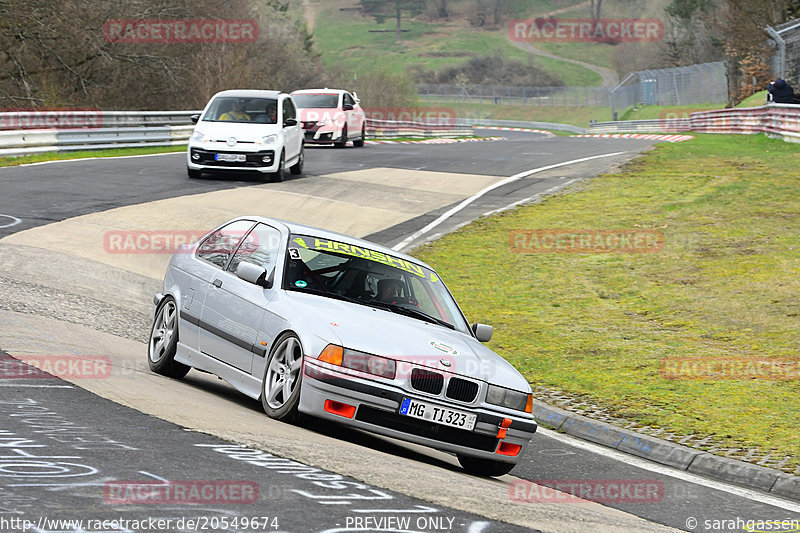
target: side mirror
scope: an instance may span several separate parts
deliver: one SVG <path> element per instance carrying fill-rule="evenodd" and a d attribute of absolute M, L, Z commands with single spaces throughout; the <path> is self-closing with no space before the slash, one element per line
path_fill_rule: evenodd
<path fill-rule="evenodd" d="M 353 110 L 354 108 L 355 107 L 351 104 L 344 104 L 341 108 L 345 111 Z"/>
<path fill-rule="evenodd" d="M 200 115 L 198 114 L 194 114 L 190 116 L 190 118 L 191 122 L 195 124 L 199 121 L 200 117 Z"/>
<path fill-rule="evenodd" d="M 242 260 L 237 267 L 236 272 L 237 277 L 246 281 L 265 288 L 272 288 L 272 283 L 273 273 L 270 273 L 268 280 L 266 269 L 260 266 Z"/>
<path fill-rule="evenodd" d="M 489 325 L 477 323 L 473 323 L 472 326 L 472 330 L 476 337 L 480 342 L 488 342 L 491 340 L 493 333 L 493 327 Z"/>
<path fill-rule="evenodd" d="M 299 123 L 298 122 L 296 119 L 292 118 L 288 118 L 284 120 L 284 126 L 295 126 Z"/>

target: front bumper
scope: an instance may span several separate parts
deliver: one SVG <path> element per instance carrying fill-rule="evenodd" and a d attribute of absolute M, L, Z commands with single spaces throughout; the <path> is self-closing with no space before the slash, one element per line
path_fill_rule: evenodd
<path fill-rule="evenodd" d="M 306 144 L 330 144 L 336 142 L 340 142 L 342 137 L 343 131 L 340 129 L 331 129 L 330 126 L 324 127 L 310 126 L 304 125 L 304 139 Z"/>
<path fill-rule="evenodd" d="M 303 366 L 304 373 L 299 408 L 301 412 L 365 430 L 461 455 L 517 464 L 521 459 L 537 427 L 533 418 L 517 417 L 493 410 L 485 404 L 467 409 L 462 405 L 439 401 L 435 402 L 461 411 L 467 411 L 477 414 L 477 422 L 472 432 L 398 414 L 399 408 L 404 397 L 430 402 L 430 399 L 389 384 L 356 377 L 342 373 L 307 359 Z M 324 409 L 327 400 L 353 406 L 357 409 L 351 418 L 330 413 Z M 501 443 L 515 444 L 521 447 L 518 453 L 513 456 L 498 453 Z M 512 422 L 503 439 L 497 437 L 503 418 L 511 418 Z"/>
<path fill-rule="evenodd" d="M 276 149 L 267 149 L 255 151 L 220 150 L 194 147 L 188 147 L 187 160 L 188 167 L 194 170 L 201 170 L 209 172 L 218 171 L 257 171 L 266 173 L 277 171 L 280 162 L 276 160 Z M 245 161 L 218 161 L 218 155 L 236 155 L 245 157 Z"/>

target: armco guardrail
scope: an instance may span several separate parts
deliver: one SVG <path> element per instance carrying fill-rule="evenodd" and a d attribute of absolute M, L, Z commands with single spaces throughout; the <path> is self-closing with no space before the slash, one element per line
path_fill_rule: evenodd
<path fill-rule="evenodd" d="M 148 146 L 164 146 L 186 144 L 193 129 L 190 116 L 200 111 L 123 111 L 67 110 L 34 111 L 24 110 L 0 113 L 0 156 L 15 156 L 49 152 L 61 152 L 83 150 Z"/>
<path fill-rule="evenodd" d="M 589 129 L 590 133 L 616 133 L 631 132 L 670 133 L 690 131 L 702 133 L 750 134 L 763 133 L 776 137 L 780 137 L 789 142 L 800 142 L 800 105 L 786 104 L 772 104 L 753 108 L 734 108 L 690 113 L 689 118 L 664 119 L 608 122 L 591 124 Z"/>
<path fill-rule="evenodd" d="M 17 111 L 0 113 L 0 156 L 16 156 L 50 152 L 62 152 L 84 150 L 149 146 L 165 146 L 186 144 L 193 129 L 190 116 L 201 111 L 138 111 L 58 110 L 54 111 Z M 410 136 L 437 137 L 462 137 L 472 135 L 474 126 L 485 126 L 554 129 L 576 133 L 587 133 L 585 129 L 570 125 L 545 122 L 535 122 L 479 119 L 449 119 L 434 123 L 388 121 L 367 119 L 367 138 L 394 138 Z"/>
<path fill-rule="evenodd" d="M 544 122 L 516 121 L 508 120 L 484 119 L 467 119 L 459 118 L 455 120 L 456 124 L 470 125 L 476 127 L 482 126 L 505 127 L 520 128 L 554 130 L 571 132 L 578 134 L 584 134 L 588 132 L 587 129 L 568 124 Z"/>
<path fill-rule="evenodd" d="M 472 135 L 472 127 L 467 125 L 460 125 L 449 120 L 436 123 L 426 123 L 405 121 L 393 121 L 379 120 L 366 118 L 366 134 L 369 139 L 384 138 L 413 137 L 463 137 Z"/>

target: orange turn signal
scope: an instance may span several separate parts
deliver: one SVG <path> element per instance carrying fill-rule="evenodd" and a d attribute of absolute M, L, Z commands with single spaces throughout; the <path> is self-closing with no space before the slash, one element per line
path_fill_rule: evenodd
<path fill-rule="evenodd" d="M 533 399 L 532 394 L 528 394 L 525 408 L 525 412 L 528 413 L 532 413 L 533 401 Z"/>
<path fill-rule="evenodd" d="M 343 357 L 343 348 L 337 345 L 329 344 L 325 348 L 320 354 L 318 360 L 329 363 L 334 365 L 341 366 Z"/>

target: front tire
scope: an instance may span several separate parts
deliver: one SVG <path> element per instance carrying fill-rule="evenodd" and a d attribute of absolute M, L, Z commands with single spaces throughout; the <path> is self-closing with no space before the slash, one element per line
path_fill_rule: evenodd
<path fill-rule="evenodd" d="M 457 455 L 457 458 L 463 469 L 469 474 L 484 477 L 492 477 L 501 476 L 509 473 L 516 465 L 512 463 L 501 462 L 493 460 Z"/>
<path fill-rule="evenodd" d="M 360 138 L 353 141 L 353 146 L 356 147 L 363 147 L 365 143 L 365 125 L 362 125 L 361 135 Z"/>
<path fill-rule="evenodd" d="M 187 173 L 189 178 L 193 179 L 197 179 L 201 178 L 202 174 L 202 171 L 193 169 L 187 167 Z"/>
<path fill-rule="evenodd" d="M 178 379 L 184 377 L 191 367 L 173 360 L 176 353 L 178 338 L 178 313 L 175 301 L 172 297 L 168 296 L 160 304 L 156 313 L 148 345 L 148 363 L 151 370 L 158 374 Z"/>
<path fill-rule="evenodd" d="M 344 126 L 344 127 L 341 134 L 340 141 L 335 142 L 334 145 L 337 148 L 345 148 L 347 143 L 348 137 L 348 135 L 347 126 Z"/>
<path fill-rule="evenodd" d="M 300 151 L 299 158 L 296 164 L 289 168 L 292 175 L 299 175 L 302 173 L 304 164 L 304 145 L 301 145 L 301 149 Z"/>
<path fill-rule="evenodd" d="M 285 153 L 283 150 L 281 153 L 279 165 L 277 171 L 271 174 L 269 180 L 272 182 L 282 182 L 285 177 Z"/>
<path fill-rule="evenodd" d="M 269 417 L 289 423 L 295 422 L 299 416 L 298 408 L 302 378 L 303 351 L 299 339 L 292 333 L 287 333 L 278 338 L 268 359 L 265 375 L 262 381 L 261 400 L 263 409 Z"/>

